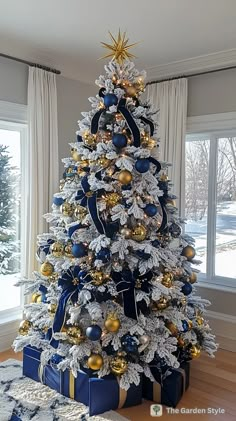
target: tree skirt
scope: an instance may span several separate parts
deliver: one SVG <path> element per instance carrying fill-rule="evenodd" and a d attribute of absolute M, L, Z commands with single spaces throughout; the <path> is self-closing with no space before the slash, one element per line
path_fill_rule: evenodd
<path fill-rule="evenodd" d="M 79 421 L 85 421 L 89 420 L 94 421 L 128 421 L 112 410 L 101 415 L 89 417 L 88 412 L 88 408 L 84 405 L 63 396 L 51 389 L 26 377 L 22 376 L 22 363 L 16 360 L 10 359 L 0 364 L 0 421 L 16 420 L 27 421 L 57 421 L 62 420 Z"/>

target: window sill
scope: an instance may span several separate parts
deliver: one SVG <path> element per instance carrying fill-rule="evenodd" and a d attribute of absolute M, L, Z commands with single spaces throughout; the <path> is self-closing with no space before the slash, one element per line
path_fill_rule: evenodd
<path fill-rule="evenodd" d="M 8 323 L 13 322 L 17 320 L 22 319 L 23 310 L 22 307 L 19 306 L 19 307 L 9 309 L 1 311 L 0 312 L 0 327 L 1 329 L 1 325 Z"/>
<path fill-rule="evenodd" d="M 196 285 L 200 287 L 216 290 L 227 292 L 236 293 L 236 280 L 229 278 L 216 277 L 212 279 L 206 277 L 208 276 L 201 275 L 198 277 L 198 282 Z"/>

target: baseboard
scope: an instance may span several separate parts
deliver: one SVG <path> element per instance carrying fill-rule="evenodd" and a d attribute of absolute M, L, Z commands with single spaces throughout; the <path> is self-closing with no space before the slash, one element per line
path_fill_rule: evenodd
<path fill-rule="evenodd" d="M 226 350 L 233 352 L 236 352 L 236 316 L 216 312 L 212 311 L 206 311 L 206 317 L 208 320 L 213 332 L 216 336 L 216 338 L 220 348 Z"/>
<path fill-rule="evenodd" d="M 15 321 L 8 322 L 0 325 L 0 352 L 7 350 L 11 347 L 14 340 L 16 338 L 19 326 L 19 320 L 15 320 Z"/>

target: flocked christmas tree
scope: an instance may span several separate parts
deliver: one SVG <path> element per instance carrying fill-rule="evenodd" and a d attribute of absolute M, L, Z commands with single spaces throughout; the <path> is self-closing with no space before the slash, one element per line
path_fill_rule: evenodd
<path fill-rule="evenodd" d="M 212 356 L 216 349 L 215 341 L 208 324 L 204 319 L 204 307 L 210 303 L 194 294 L 197 269 L 192 269 L 192 264 L 197 264 L 192 239 L 182 233 L 182 221 L 178 216 L 174 195 L 170 192 L 171 182 L 168 178 L 168 163 L 158 161 L 158 129 L 152 117 L 155 113 L 147 102 L 141 102 L 140 97 L 144 90 L 145 71 L 139 72 L 130 60 L 128 40 L 119 34 L 117 39 L 112 37 L 112 45 L 104 44 L 112 58 L 105 68 L 105 76 L 100 76 L 96 83 L 100 89 L 98 95 L 89 99 L 92 111 L 82 113 L 83 118 L 79 123 L 76 142 L 71 144 L 71 157 L 64 159 L 65 171 L 60 184 L 60 192 L 54 194 L 52 212 L 44 216 L 51 225 L 49 234 L 38 235 L 38 260 L 41 265 L 39 271 L 34 273 L 34 279 L 20 281 L 20 285 L 25 284 L 25 294 L 33 294 L 33 302 L 26 305 L 24 311 L 25 316 L 14 344 L 16 352 L 29 344 L 42 349 L 41 362 L 46 363 L 51 359 L 62 371 L 70 367 L 75 377 L 78 370 L 89 366 L 100 378 L 110 373 L 120 376 L 120 386 L 127 390 L 132 383 L 138 384 L 142 372 L 152 380 L 150 364 L 178 368 L 179 363 L 199 356 L 202 349 Z"/>

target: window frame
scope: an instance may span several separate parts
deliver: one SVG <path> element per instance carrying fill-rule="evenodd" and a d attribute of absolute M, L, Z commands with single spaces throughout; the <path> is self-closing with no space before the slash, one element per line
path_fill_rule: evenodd
<path fill-rule="evenodd" d="M 208 202 L 207 225 L 207 251 L 206 274 L 200 273 L 198 277 L 199 282 L 199 286 L 226 291 L 232 292 L 236 293 L 236 279 L 215 275 L 215 261 L 216 239 L 216 227 L 217 205 L 217 185 L 216 180 L 218 156 L 218 139 L 221 137 L 229 137 L 233 135 L 236 136 L 236 112 L 230 112 L 228 113 L 223 113 L 210 115 L 190 117 L 187 120 L 187 126 L 185 142 L 204 139 L 209 139 L 210 143 L 208 181 Z"/>
<path fill-rule="evenodd" d="M 27 199 L 25 192 L 25 188 L 27 181 L 28 155 L 28 135 L 27 112 L 27 106 L 25 105 L 0 101 L 0 128 L 6 130 L 16 130 L 20 132 L 21 152 L 21 174 L 22 178 L 21 187 L 21 192 L 23 200 L 21 202 L 21 215 L 25 214 Z M 24 302 L 24 292 L 23 288 L 20 288 L 20 304 L 19 306 L 0 311 L 0 327 L 16 320 L 22 318 L 22 314 Z M 25 251 L 25 238 L 24 234 L 26 227 L 26 222 L 24 216 L 21 220 L 21 233 L 23 233 L 21 240 L 21 267 L 22 269 L 25 259 L 24 253 Z M 0 337 L 1 335 L 1 329 L 0 330 Z"/>

